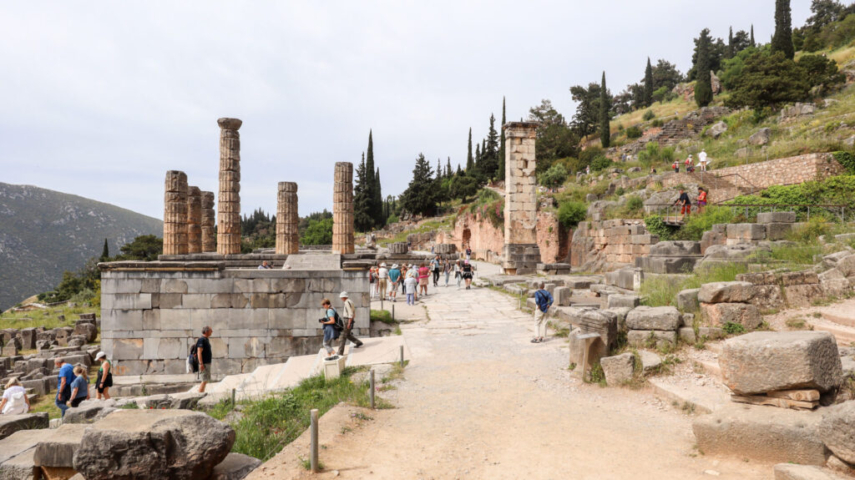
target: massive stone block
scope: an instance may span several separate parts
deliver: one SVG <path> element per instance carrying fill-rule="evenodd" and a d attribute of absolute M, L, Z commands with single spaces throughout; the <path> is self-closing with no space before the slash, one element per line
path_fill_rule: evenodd
<path fill-rule="evenodd" d="M 724 384 L 739 395 L 763 394 L 774 391 L 796 389 L 816 389 L 822 392 L 826 392 L 840 385 L 842 380 L 842 367 L 834 335 L 826 332 L 800 332 L 756 332 L 730 339 L 725 342 L 719 358 Z"/>
<path fill-rule="evenodd" d="M 353 164 L 348 162 L 339 162 L 335 164 L 334 185 L 333 220 L 333 239 L 332 252 L 339 254 L 351 254 L 355 252 L 354 237 L 354 216 L 353 193 Z"/>
<path fill-rule="evenodd" d="M 819 432 L 820 436 L 827 447 L 838 457 L 846 462 L 855 464 L 855 402 L 850 401 L 832 407 L 826 412 L 820 425 Z"/>
<path fill-rule="evenodd" d="M 757 218 L 757 223 L 762 224 L 774 224 L 778 223 L 783 224 L 791 224 L 796 222 L 796 216 L 795 212 L 764 212 L 762 213 L 758 213 Z"/>
<path fill-rule="evenodd" d="M 49 424 L 48 413 L 30 413 L 19 415 L 0 415 L 0 439 L 3 439 L 18 431 L 22 430 L 43 429 L 48 428 Z"/>
<path fill-rule="evenodd" d="M 675 331 L 681 326 L 682 322 L 680 312 L 674 307 L 652 307 L 642 306 L 636 308 L 629 312 L 626 319 L 627 327 L 631 330 L 646 330 Z"/>
<path fill-rule="evenodd" d="M 705 303 L 701 305 L 701 311 L 704 317 L 713 325 L 724 325 L 727 323 L 736 323 L 741 325 L 748 330 L 753 330 L 760 326 L 762 322 L 762 317 L 758 308 L 752 304 L 734 303 L 707 304 Z"/>
<path fill-rule="evenodd" d="M 537 123 L 512 122 L 505 125 L 505 201 L 504 212 L 505 220 L 504 268 L 507 273 L 534 273 L 540 260 L 540 252 L 537 246 L 537 193 L 535 145 Z"/>
<path fill-rule="evenodd" d="M 728 224 L 727 229 L 727 234 L 728 244 L 739 243 L 750 243 L 765 239 L 766 235 L 766 230 L 765 225 L 757 224 Z"/>
<path fill-rule="evenodd" d="M 632 380 L 635 366 L 635 357 L 631 352 L 615 356 L 601 358 L 600 361 L 605 375 L 606 381 L 609 386 L 614 386 L 623 384 Z"/>
<path fill-rule="evenodd" d="M 240 136 L 238 131 L 242 124 L 242 120 L 231 118 L 221 118 L 217 120 L 220 127 L 220 154 L 219 177 L 218 217 L 217 238 L 217 253 L 224 255 L 237 254 L 241 253 L 240 198 Z"/>
<path fill-rule="evenodd" d="M 718 303 L 742 303 L 749 302 L 754 298 L 755 292 L 755 288 L 753 284 L 748 282 L 718 282 L 703 284 L 698 294 L 698 302 L 711 304 Z"/>

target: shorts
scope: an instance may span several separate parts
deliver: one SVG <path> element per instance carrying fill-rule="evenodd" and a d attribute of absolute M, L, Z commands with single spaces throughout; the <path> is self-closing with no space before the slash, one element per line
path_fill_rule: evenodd
<path fill-rule="evenodd" d="M 681 209 L 681 214 L 685 215 L 686 214 L 691 214 L 691 205 L 683 205 Z"/>
<path fill-rule="evenodd" d="M 698 206 L 706 206 L 707 204 L 707 202 L 705 201 L 698 201 Z"/>
<path fill-rule="evenodd" d="M 204 370 L 200 370 L 200 375 L 203 382 L 210 382 L 211 380 L 211 364 L 204 364 Z"/>
<path fill-rule="evenodd" d="M 103 387 L 101 385 L 101 380 L 99 375 L 96 379 L 96 388 L 98 393 L 104 393 L 104 389 L 107 388 L 112 387 L 113 385 L 112 373 L 108 373 Z"/>
<path fill-rule="evenodd" d="M 462 276 L 463 279 L 472 279 L 473 277 L 472 273 L 463 273 Z"/>
<path fill-rule="evenodd" d="M 419 280 L 419 285 L 422 286 L 427 286 L 428 284 L 428 277 L 420 277 Z"/>
<path fill-rule="evenodd" d="M 82 402 L 86 400 L 85 396 L 81 397 L 78 397 L 74 399 L 70 402 L 70 406 L 74 408 L 77 408 Z"/>

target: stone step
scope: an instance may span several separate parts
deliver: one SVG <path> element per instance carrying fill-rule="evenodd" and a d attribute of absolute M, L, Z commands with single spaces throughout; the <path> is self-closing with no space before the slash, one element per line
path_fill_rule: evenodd
<path fill-rule="evenodd" d="M 837 341 L 838 346 L 847 346 L 851 344 L 855 344 L 855 328 L 846 326 L 833 322 L 826 321 L 822 319 L 811 319 L 810 322 L 814 329 L 818 331 L 825 331 L 834 335 Z"/>
<path fill-rule="evenodd" d="M 685 405 L 690 405 L 694 407 L 695 412 L 702 413 L 711 413 L 731 403 L 728 395 L 722 392 L 714 386 L 699 386 L 695 385 L 687 386 L 672 385 L 659 378 L 652 378 L 648 380 L 656 394 L 667 399 L 678 403 L 681 407 Z"/>
<path fill-rule="evenodd" d="M 834 313 L 822 312 L 822 318 L 831 322 L 844 326 L 851 327 L 855 328 L 855 312 L 849 315 L 844 314 L 837 312 Z"/>
<path fill-rule="evenodd" d="M 704 369 L 705 373 L 719 380 L 723 379 L 722 378 L 721 369 L 719 364 L 717 360 L 713 361 L 695 361 Z"/>

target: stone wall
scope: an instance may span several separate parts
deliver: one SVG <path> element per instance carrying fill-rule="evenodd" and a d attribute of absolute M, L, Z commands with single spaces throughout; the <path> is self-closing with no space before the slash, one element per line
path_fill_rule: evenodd
<path fill-rule="evenodd" d="M 356 335 L 369 336 L 368 272 L 335 270 L 323 271 L 229 269 L 221 262 L 114 262 L 102 265 L 102 348 L 113 361 L 116 375 L 180 374 L 185 372 L 185 361 L 191 347 L 205 325 L 212 326 L 213 375 L 219 379 L 224 375 L 252 371 L 259 365 L 285 362 L 289 356 L 315 354 L 321 346 L 323 335 L 317 320 L 324 316 L 320 305 L 323 298 L 329 298 L 335 308 L 341 311 L 340 291 L 348 291 L 356 307 Z"/>
<path fill-rule="evenodd" d="M 596 222 L 581 222 L 573 235 L 570 249 L 571 265 L 586 271 L 609 271 L 634 264 L 636 258 L 649 255 L 651 245 L 658 243 L 658 236 L 649 234 L 642 220 L 615 219 Z"/>
<path fill-rule="evenodd" d="M 828 153 L 814 153 L 750 164 L 724 168 L 711 171 L 715 175 L 726 178 L 729 182 L 739 187 L 747 189 L 758 188 L 763 189 L 777 185 L 795 185 L 810 181 L 820 180 L 832 176 L 846 174 L 845 168 Z"/>

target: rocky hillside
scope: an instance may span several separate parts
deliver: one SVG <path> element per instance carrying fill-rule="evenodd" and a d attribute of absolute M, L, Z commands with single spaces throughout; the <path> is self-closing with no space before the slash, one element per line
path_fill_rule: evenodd
<path fill-rule="evenodd" d="M 111 205 L 72 195 L 35 187 L 0 183 L 0 310 L 6 309 L 25 298 L 53 288 L 62 277 L 63 270 L 78 270 L 88 258 L 101 255 L 104 239 L 108 239 L 111 254 L 115 254 L 120 246 L 143 234 L 162 235 L 162 221 Z"/>

